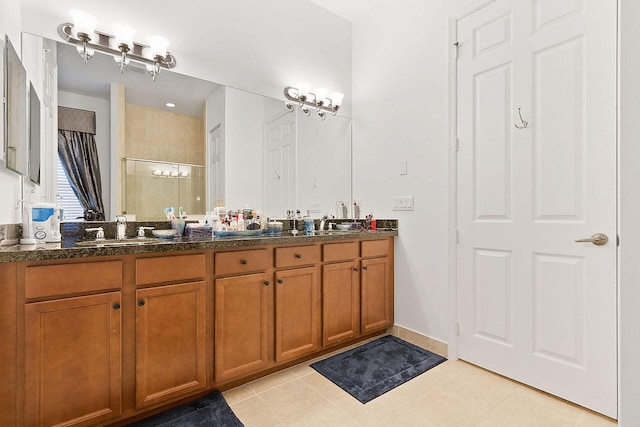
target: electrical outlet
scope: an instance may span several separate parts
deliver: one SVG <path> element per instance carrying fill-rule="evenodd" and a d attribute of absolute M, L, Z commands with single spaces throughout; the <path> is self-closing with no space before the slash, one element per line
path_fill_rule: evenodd
<path fill-rule="evenodd" d="M 414 211 L 414 196 L 408 196 L 406 197 L 393 197 L 393 211 Z"/>

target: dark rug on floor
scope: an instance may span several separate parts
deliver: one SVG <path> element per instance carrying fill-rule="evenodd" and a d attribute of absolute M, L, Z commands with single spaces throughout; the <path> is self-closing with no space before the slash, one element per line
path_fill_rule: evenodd
<path fill-rule="evenodd" d="M 310 365 L 310 366 L 361 402 L 366 403 L 447 360 L 443 357 L 392 336 L 386 336 L 356 348 Z"/>
<path fill-rule="evenodd" d="M 223 396 L 219 391 L 214 391 L 208 395 L 186 404 L 171 409 L 135 423 L 130 426 L 143 427 L 189 427 L 194 426 L 203 427 L 208 426 L 243 427 L 243 425 L 230 408 Z"/>

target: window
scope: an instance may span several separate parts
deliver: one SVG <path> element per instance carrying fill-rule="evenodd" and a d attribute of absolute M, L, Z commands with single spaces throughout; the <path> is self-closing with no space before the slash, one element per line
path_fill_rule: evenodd
<path fill-rule="evenodd" d="M 76 196 L 69 182 L 66 174 L 59 157 L 57 157 L 57 182 L 58 204 L 63 211 L 63 215 L 62 220 L 66 221 L 84 217 L 84 208 Z"/>

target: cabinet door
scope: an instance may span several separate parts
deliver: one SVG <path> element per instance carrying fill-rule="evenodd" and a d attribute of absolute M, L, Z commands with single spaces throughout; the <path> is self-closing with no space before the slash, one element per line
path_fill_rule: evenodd
<path fill-rule="evenodd" d="M 360 301 L 359 270 L 357 261 L 324 265 L 322 279 L 322 311 L 323 345 L 328 346 L 357 336 L 359 332 L 360 314 Z"/>
<path fill-rule="evenodd" d="M 206 299 L 204 282 L 170 285 L 136 290 L 136 408 L 142 408 L 202 389 L 206 388 Z"/>
<path fill-rule="evenodd" d="M 271 286 L 266 273 L 217 279 L 215 283 L 215 378 L 218 383 L 250 374 L 266 368 L 268 361 L 269 330 L 268 326 L 269 300 Z"/>
<path fill-rule="evenodd" d="M 320 285 L 318 275 L 319 269 L 315 267 L 305 268 L 276 272 L 276 291 L 275 312 L 276 334 L 276 362 L 287 361 L 312 352 L 319 348 L 321 323 L 320 322 Z"/>
<path fill-rule="evenodd" d="M 362 260 L 361 265 L 362 269 L 361 274 L 361 308 L 362 312 L 361 323 L 361 330 L 363 334 L 388 327 L 390 322 L 390 289 L 389 266 L 388 257 Z"/>
<path fill-rule="evenodd" d="M 121 414 L 122 387 L 121 374 L 121 292 L 101 294 L 36 303 L 25 304 L 25 425 L 31 426 L 58 425 L 90 425 L 116 417 Z"/>

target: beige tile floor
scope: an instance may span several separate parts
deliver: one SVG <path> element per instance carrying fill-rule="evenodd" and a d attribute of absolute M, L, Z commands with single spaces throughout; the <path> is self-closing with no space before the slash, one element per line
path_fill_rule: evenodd
<path fill-rule="evenodd" d="M 448 361 L 364 405 L 355 399 L 311 368 L 305 363 L 224 392 L 224 396 L 232 409 L 246 427 L 289 426 L 351 426 L 496 427 L 523 427 L 527 426 L 564 427 L 582 427 L 617 426 L 616 422 L 612 420 L 461 361 Z"/>

